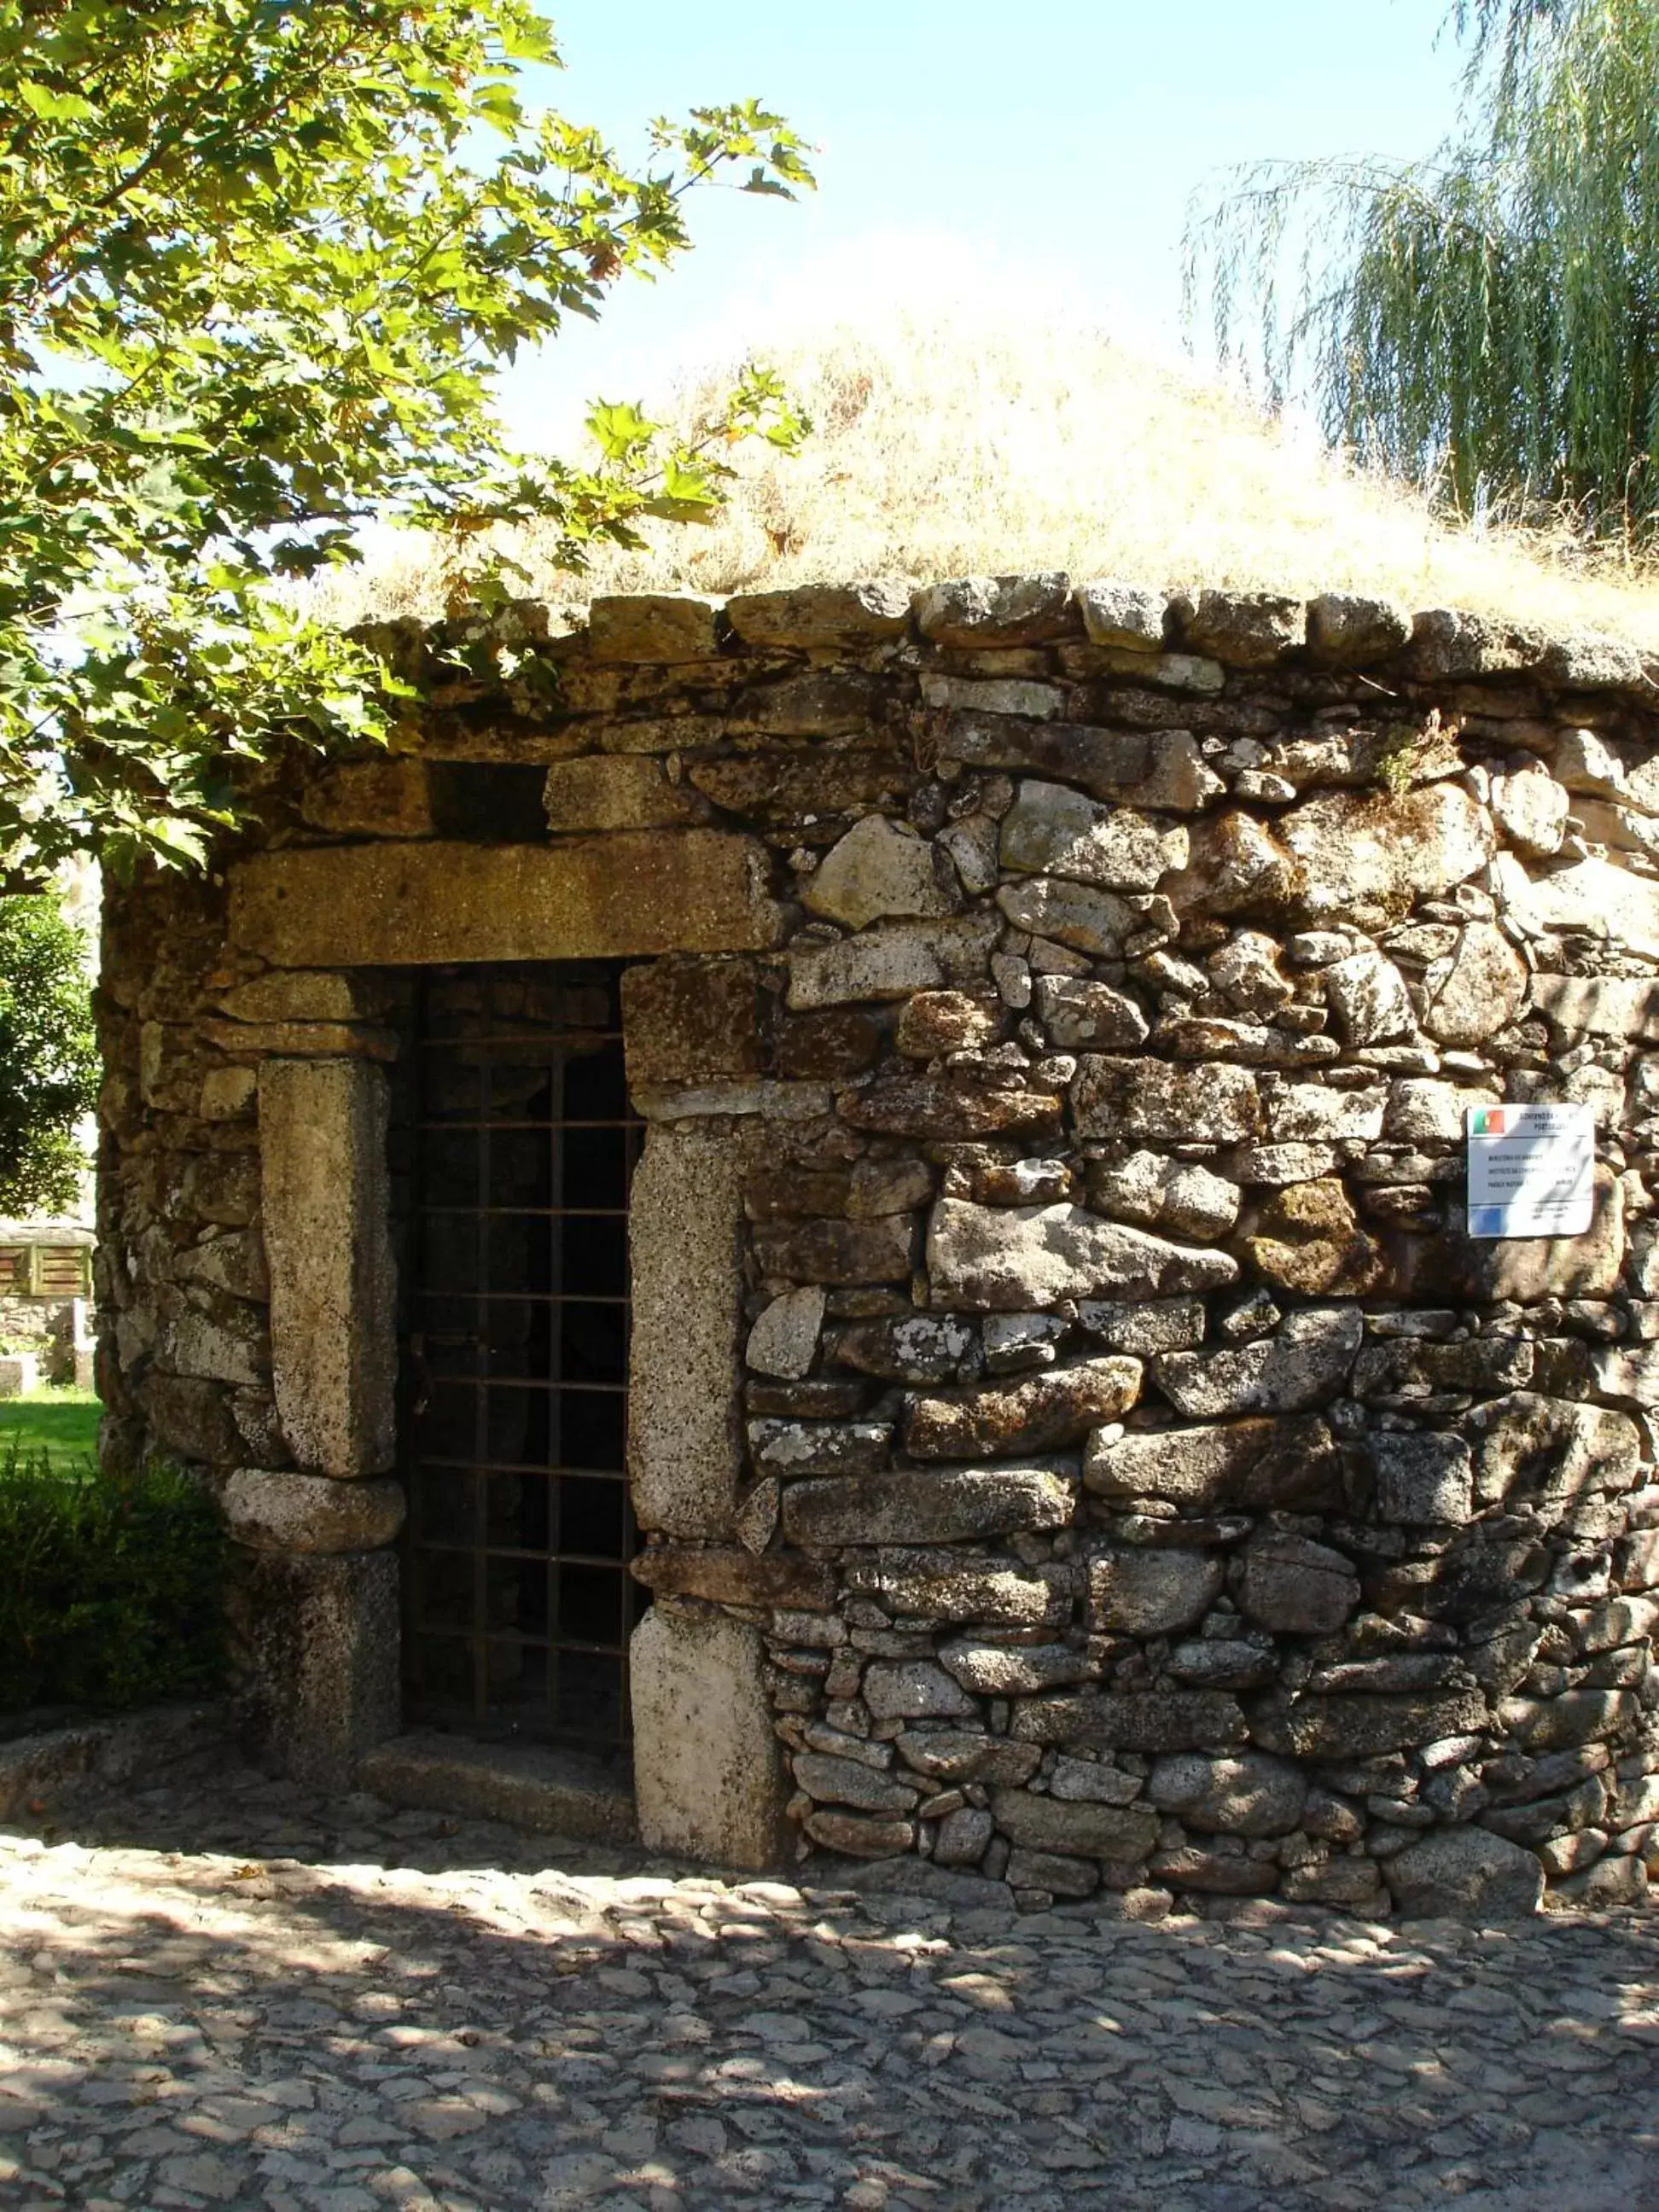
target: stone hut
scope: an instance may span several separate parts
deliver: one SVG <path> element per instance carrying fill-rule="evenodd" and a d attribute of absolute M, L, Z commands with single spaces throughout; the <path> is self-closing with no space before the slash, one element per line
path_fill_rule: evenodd
<path fill-rule="evenodd" d="M 1155 1911 L 1160 1898 L 1275 1895 L 1367 1911 L 1638 1897 L 1659 1853 L 1659 685 L 1633 650 L 1346 597 L 1164 596 L 1052 575 L 594 602 L 586 631 L 551 636 L 538 610 L 392 640 L 420 701 L 392 752 L 264 773 L 256 831 L 221 852 L 210 875 L 111 889 L 105 917 L 99 1334 L 111 1449 L 180 1455 L 217 1488 L 239 1546 L 234 1602 L 246 1724 L 267 1758 L 300 1777 L 520 1807 L 537 1791 L 664 1849 L 753 1868 L 817 1853 L 930 1863 L 905 1878 Z M 1592 1225 L 1573 1238 L 1471 1238 L 1465 1206 L 1468 1110 L 1538 1101 L 1589 1105 L 1598 1135 Z"/>

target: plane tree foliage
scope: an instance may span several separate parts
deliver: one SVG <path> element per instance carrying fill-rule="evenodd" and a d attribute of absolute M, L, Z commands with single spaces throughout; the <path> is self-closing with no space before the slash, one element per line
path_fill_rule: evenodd
<path fill-rule="evenodd" d="M 1528 521 L 1565 516 L 1588 538 L 1629 552 L 1652 547 L 1659 519 L 1659 0 L 1463 0 L 1447 25 L 1468 40 L 1462 120 L 1454 138 L 1427 160 L 1402 165 L 1362 160 L 1267 163 L 1231 176 L 1217 196 L 1194 210 L 1188 237 L 1188 316 L 1211 315 L 1216 347 L 1272 401 L 1312 396 L 1331 441 L 1438 495 L 1463 517 L 1492 512 Z"/>
<path fill-rule="evenodd" d="M 674 438 L 624 403 L 594 410 L 598 458 L 586 466 L 514 452 L 496 410 L 498 376 L 522 349 L 553 339 L 569 316 L 595 317 L 618 282 L 664 271 L 690 244 L 687 203 L 711 184 L 785 198 L 812 182 L 801 142 L 753 99 L 651 124 L 641 161 L 626 163 L 598 131 L 528 105 L 526 72 L 560 61 L 550 24 L 526 0 L 0 0 L 0 884 L 31 884 L 67 851 L 187 862 L 237 810 L 238 763 L 298 738 L 322 748 L 385 732 L 397 687 L 369 648 L 307 616 L 299 581 L 355 556 L 365 520 L 392 520 L 477 548 L 497 523 L 538 522 L 574 566 L 596 540 L 631 540 L 642 518 L 704 516 L 720 500 L 730 441 L 753 434 L 791 444 L 804 429 L 773 376 L 751 368 L 696 434 Z M 511 592 L 513 577 L 482 558 L 465 564 L 476 598 Z"/>

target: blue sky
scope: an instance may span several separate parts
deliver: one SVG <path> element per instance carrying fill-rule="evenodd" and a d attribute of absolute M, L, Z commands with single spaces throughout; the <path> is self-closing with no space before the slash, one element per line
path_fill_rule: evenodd
<path fill-rule="evenodd" d="M 710 191 L 694 206 L 697 249 L 654 287 L 625 286 L 593 330 L 574 325 L 544 356 L 516 365 L 504 395 L 514 430 L 530 445 L 568 443 L 586 398 L 644 398 L 680 365 L 708 360 L 829 305 L 850 318 L 863 303 L 972 291 L 1098 324 L 1154 353 L 1179 344 L 1180 236 L 1188 195 L 1230 164 L 1260 157 L 1356 153 L 1407 156 L 1431 152 L 1455 121 L 1461 52 L 1440 31 L 1447 0 L 1188 0 L 1176 6 L 1116 0 L 1052 0 L 1025 9 L 999 0 L 836 0 L 834 6 L 773 0 L 583 0 L 562 9 L 550 0 L 568 66 L 532 89 L 635 154 L 647 116 L 752 94 L 783 112 L 816 148 L 820 191 L 796 205 Z"/>

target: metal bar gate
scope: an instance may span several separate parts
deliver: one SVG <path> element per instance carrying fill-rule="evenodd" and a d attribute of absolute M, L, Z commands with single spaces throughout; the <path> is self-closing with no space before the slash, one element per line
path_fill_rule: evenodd
<path fill-rule="evenodd" d="M 636 1542 L 624 1471 L 629 1322 L 628 1196 L 641 1127 L 629 1110 L 623 1060 L 617 963 L 434 970 L 422 979 L 416 1045 L 415 1163 L 404 1428 L 409 1498 L 404 1650 L 410 1717 L 481 1736 L 518 1736 L 617 1750 L 628 1741 L 627 1641 L 644 1601 L 626 1571 Z"/>

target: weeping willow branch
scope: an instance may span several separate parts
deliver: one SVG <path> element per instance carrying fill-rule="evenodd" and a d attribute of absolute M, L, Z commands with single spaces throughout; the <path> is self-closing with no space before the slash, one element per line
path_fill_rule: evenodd
<path fill-rule="evenodd" d="M 1477 40 L 1462 135 L 1427 162 L 1272 164 L 1234 173 L 1212 204 L 1191 210 L 1185 246 L 1189 332 L 1207 304 L 1217 350 L 1272 402 L 1310 391 L 1330 439 L 1444 499 L 1464 516 L 1492 507 L 1526 516 L 1569 510 L 1587 536 L 1632 547 L 1652 544 L 1659 527 L 1659 0 L 1471 0 L 1460 13 Z"/>

